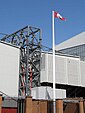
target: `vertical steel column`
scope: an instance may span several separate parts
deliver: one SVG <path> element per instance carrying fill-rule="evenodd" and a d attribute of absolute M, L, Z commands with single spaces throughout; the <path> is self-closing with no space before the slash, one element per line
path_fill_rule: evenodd
<path fill-rule="evenodd" d="M 39 87 L 41 85 L 40 82 L 40 77 L 41 65 L 41 50 L 42 46 L 41 48 L 42 38 L 42 31 L 40 29 L 40 31 L 39 34 L 40 32 L 39 37 L 39 48 L 40 54 L 39 59 L 40 57 L 39 69 L 39 76 L 38 78 L 39 84 L 38 83 Z"/>

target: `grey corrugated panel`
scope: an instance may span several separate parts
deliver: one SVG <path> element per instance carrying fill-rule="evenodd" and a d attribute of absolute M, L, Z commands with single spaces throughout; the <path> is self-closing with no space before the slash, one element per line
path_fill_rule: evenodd
<path fill-rule="evenodd" d="M 17 101 L 16 101 L 9 99 L 5 99 L 4 101 L 3 99 L 2 106 L 3 107 L 14 107 L 12 108 L 17 107 Z"/>

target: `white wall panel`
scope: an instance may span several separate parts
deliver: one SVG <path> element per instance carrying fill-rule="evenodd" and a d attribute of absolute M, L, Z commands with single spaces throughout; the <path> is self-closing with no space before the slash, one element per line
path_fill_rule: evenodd
<path fill-rule="evenodd" d="M 42 87 L 38 87 L 32 88 L 32 98 L 35 99 L 46 99 L 44 100 L 49 99 L 47 100 L 53 99 L 53 89 L 50 87 L 46 87 L 40 86 Z M 66 98 L 66 90 L 60 89 L 56 89 L 55 92 L 55 98 L 57 99 L 61 99 Z M 34 92 L 35 92 L 35 93 L 34 94 Z"/>
<path fill-rule="evenodd" d="M 80 67 L 79 62 L 81 61 L 74 58 L 67 58 L 67 66 L 68 80 L 68 84 L 71 85 L 80 86 L 81 85 L 80 82 L 80 70 L 79 65 Z"/>
<path fill-rule="evenodd" d="M 56 72 L 55 70 L 56 74 L 56 78 L 54 79 L 56 79 L 56 83 L 63 84 L 67 84 L 68 83 L 67 70 L 67 61 L 65 56 L 62 56 L 56 55 L 56 61 L 55 59 L 56 63 Z M 61 83 L 61 81 L 62 81 L 62 82 Z"/>
<path fill-rule="evenodd" d="M 53 68 L 53 62 L 52 55 L 50 54 L 48 54 L 48 81 L 52 83 L 53 79 L 53 75 L 52 77 L 53 74 L 53 70 L 52 72 Z"/>
<path fill-rule="evenodd" d="M 55 73 L 55 77 L 56 75 L 55 80 L 57 83 L 61 83 L 62 80 L 62 84 L 67 84 L 67 80 L 66 69 L 66 58 L 64 56 L 60 56 L 56 55 L 55 62 L 55 69 L 56 67 Z M 50 54 L 48 54 L 48 81 L 52 83 L 53 79 L 53 75 L 52 77 L 53 73 L 53 62 L 52 55 Z"/>
<path fill-rule="evenodd" d="M 55 60 L 55 64 L 56 68 L 55 73 L 56 78 L 55 76 L 55 82 L 59 84 L 64 84 L 76 86 L 81 86 L 81 72 L 80 59 L 76 57 L 77 58 L 70 56 L 72 57 L 68 56 L 56 55 L 55 58 L 56 56 Z M 43 70 L 41 67 L 41 83 L 44 82 L 53 83 L 53 67 L 52 69 L 53 65 L 53 61 L 52 54 L 46 53 L 44 53 L 45 57 L 44 56 L 45 60 L 45 65 L 44 72 L 43 74 Z"/>
<path fill-rule="evenodd" d="M 67 58 L 64 56 L 62 56 L 56 55 L 55 62 L 56 69 L 55 72 L 56 77 L 55 78 L 56 83 L 63 84 L 68 84 L 67 68 Z M 44 53 L 45 56 L 42 55 L 42 57 L 44 57 L 45 59 L 43 62 L 43 58 L 42 59 L 42 64 L 40 65 L 42 65 L 45 60 L 45 65 L 44 71 L 42 67 L 41 69 L 41 77 L 40 75 L 41 79 L 41 82 L 47 82 L 52 83 L 53 81 L 53 61 L 52 54 L 48 54 Z"/>
<path fill-rule="evenodd" d="M 81 86 L 85 87 L 85 61 L 81 61 L 80 63 L 81 67 Z"/>
<path fill-rule="evenodd" d="M 48 70 L 47 72 L 48 68 L 48 55 L 44 53 L 42 53 L 41 56 L 41 66 L 40 79 L 41 82 L 48 82 L 48 77 L 47 79 L 48 75 L 47 77 L 48 73 Z"/>
<path fill-rule="evenodd" d="M 19 78 L 19 59 L 20 51 L 19 49 L 3 43 L 0 43 L 0 91 L 1 91 L 10 96 L 16 97 L 17 95 L 18 97 L 18 92 Z"/>

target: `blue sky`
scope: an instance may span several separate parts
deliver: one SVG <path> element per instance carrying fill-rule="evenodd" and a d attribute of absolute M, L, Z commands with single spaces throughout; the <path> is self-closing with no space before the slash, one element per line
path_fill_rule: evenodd
<path fill-rule="evenodd" d="M 8 34 L 10 34 L 26 26 L 27 25 L 29 25 L 40 28 L 42 31 L 42 44 L 46 46 L 51 48 L 52 46 L 52 10 L 58 11 L 61 15 L 67 19 L 65 22 L 58 19 L 55 19 L 55 34 L 56 44 L 58 44 L 82 32 L 85 31 L 85 0 L 6 0 L 0 0 L 0 32 Z"/>

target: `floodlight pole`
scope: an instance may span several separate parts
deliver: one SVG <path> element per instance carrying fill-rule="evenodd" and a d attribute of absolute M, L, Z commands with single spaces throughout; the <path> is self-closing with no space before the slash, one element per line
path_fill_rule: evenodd
<path fill-rule="evenodd" d="M 52 11 L 52 33 L 53 45 L 53 113 L 56 113 L 56 105 L 55 92 L 55 39 L 54 26 L 54 11 Z"/>

